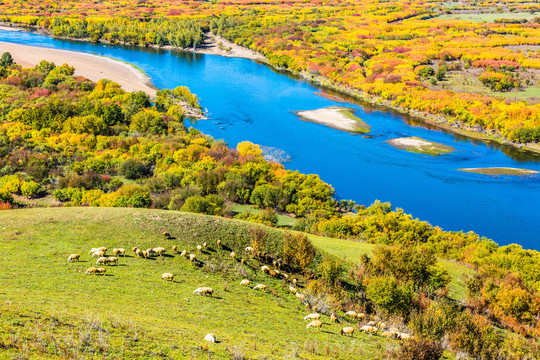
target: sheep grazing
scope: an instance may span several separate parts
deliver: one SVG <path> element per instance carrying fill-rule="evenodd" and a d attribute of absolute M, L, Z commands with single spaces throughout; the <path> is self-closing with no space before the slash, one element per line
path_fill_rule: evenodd
<path fill-rule="evenodd" d="M 166 280 L 173 281 L 174 279 L 174 275 L 171 273 L 164 273 L 162 276 L 162 280 Z"/>
<path fill-rule="evenodd" d="M 278 275 L 277 274 L 276 271 L 275 271 L 271 269 L 270 268 L 269 273 L 270 275 L 274 277 Z"/>
<path fill-rule="evenodd" d="M 233 252 L 232 251 L 230 255 L 233 260 L 236 258 L 236 254 Z"/>
<path fill-rule="evenodd" d="M 173 252 L 177 252 L 177 247 L 175 244 L 173 247 L 172 245 L 172 250 Z"/>
<path fill-rule="evenodd" d="M 263 284 L 259 284 L 257 285 L 252 289 L 257 290 L 261 290 L 263 291 L 267 289 L 267 286 Z"/>
<path fill-rule="evenodd" d="M 376 326 L 377 323 L 374 321 L 370 321 L 365 325 L 373 327 Z"/>
<path fill-rule="evenodd" d="M 297 284 L 297 280 L 298 279 L 294 278 L 292 280 L 293 285 L 296 285 Z"/>
<path fill-rule="evenodd" d="M 305 296 L 297 292 L 296 294 L 295 292 L 295 296 L 299 299 L 303 301 L 304 299 L 305 301 Z"/>
<path fill-rule="evenodd" d="M 410 335 L 406 333 L 400 333 L 396 334 L 396 336 L 397 339 L 407 341 L 412 339 L 413 337 Z"/>
<path fill-rule="evenodd" d="M 345 314 L 345 315 L 350 317 L 354 319 L 355 317 L 356 319 L 358 314 L 354 311 L 347 311 Z"/>
<path fill-rule="evenodd" d="M 110 257 L 108 258 L 107 259 L 106 264 L 113 264 L 118 265 L 118 258 L 116 257 Z"/>
<path fill-rule="evenodd" d="M 199 287 L 192 293 L 195 294 L 207 296 L 212 296 L 213 292 L 213 289 L 209 287 Z"/>
<path fill-rule="evenodd" d="M 331 321 L 337 323 L 338 318 L 337 317 L 334 313 L 332 313 L 330 319 L 331 317 Z"/>
<path fill-rule="evenodd" d="M 104 257 L 100 257 L 96 262 L 96 265 L 100 265 L 101 264 L 106 265 L 108 261 L 108 258 Z"/>
<path fill-rule="evenodd" d="M 386 328 L 386 324 L 382 322 L 378 322 L 376 326 L 380 329 L 381 329 L 381 330 Z"/>
<path fill-rule="evenodd" d="M 270 268 L 268 266 L 264 265 L 262 266 L 261 267 L 261 271 L 264 272 L 270 272 Z"/>
<path fill-rule="evenodd" d="M 184 250 L 181 252 L 181 256 L 184 257 L 186 256 L 187 252 L 188 251 Z"/>
<path fill-rule="evenodd" d="M 93 267 L 91 267 L 87 269 L 85 273 L 85 274 L 89 275 L 90 274 L 95 274 L 97 272 L 97 268 Z"/>
<path fill-rule="evenodd" d="M 155 253 L 153 249 L 150 248 L 146 250 L 147 254 L 147 256 L 151 256 L 156 254 Z"/>
<path fill-rule="evenodd" d="M 299 291 L 297 289 L 291 286 L 289 286 L 289 291 L 294 294 L 295 294 Z"/>
<path fill-rule="evenodd" d="M 194 254 L 190 254 L 189 258 L 190 262 L 194 262 L 194 261 L 196 257 L 196 255 Z"/>
<path fill-rule="evenodd" d="M 170 233 L 165 231 L 165 232 L 162 233 L 162 236 L 167 239 L 171 238 L 170 237 Z"/>
<path fill-rule="evenodd" d="M 317 313 L 314 313 L 310 314 L 304 317 L 304 320 L 319 320 L 321 316 L 321 315 Z"/>
<path fill-rule="evenodd" d="M 142 251 L 139 249 L 137 249 L 134 251 L 136 256 L 139 257 L 142 255 Z"/>
<path fill-rule="evenodd" d="M 363 313 L 359 313 L 358 315 L 357 313 L 357 319 L 361 321 L 362 320 L 367 316 Z"/>
<path fill-rule="evenodd" d="M 207 341 L 214 343 L 216 342 L 216 338 L 214 334 L 210 333 L 208 334 L 203 338 Z"/>
<path fill-rule="evenodd" d="M 379 329 L 378 328 L 374 326 L 365 325 L 361 327 L 360 331 L 361 331 L 374 335 L 378 332 Z"/>
<path fill-rule="evenodd" d="M 246 279 L 243 279 L 240 283 L 240 285 L 246 286 L 250 286 L 250 280 Z"/>
<path fill-rule="evenodd" d="M 132 247 L 132 252 L 136 253 L 138 251 L 136 250 L 140 250 L 136 247 Z"/>
<path fill-rule="evenodd" d="M 281 274 L 285 280 L 288 280 L 289 279 L 289 275 L 288 275 L 285 273 L 281 273 Z"/>
<path fill-rule="evenodd" d="M 156 254 L 160 256 L 164 256 L 163 255 L 166 251 L 166 249 L 162 247 L 158 247 L 151 250 Z"/>
<path fill-rule="evenodd" d="M 97 248 L 92 248 L 89 252 L 88 254 L 91 255 L 97 251 Z"/>
<path fill-rule="evenodd" d="M 391 331 L 386 331 L 382 333 L 381 336 L 386 337 L 393 337 L 394 335 L 395 334 Z"/>
<path fill-rule="evenodd" d="M 217 242 L 216 242 L 218 249 L 221 245 L 221 240 L 217 240 Z"/>
<path fill-rule="evenodd" d="M 107 250 L 107 248 L 105 247 L 100 247 L 96 249 L 98 250 L 96 251 L 103 251 L 105 254 Z"/>
<path fill-rule="evenodd" d="M 96 273 L 103 275 L 105 274 L 106 270 L 105 268 L 97 268 L 96 271 Z"/>
<path fill-rule="evenodd" d="M 249 246 L 245 248 L 245 252 L 252 252 L 255 250 L 251 247 Z"/>
<path fill-rule="evenodd" d="M 70 262 L 79 261 L 80 259 L 80 254 L 73 254 L 68 257 L 68 263 Z"/>
<path fill-rule="evenodd" d="M 243 257 L 241 260 L 241 264 L 244 265 L 245 261 L 245 260 Z"/>
<path fill-rule="evenodd" d="M 204 250 L 205 249 L 207 248 L 207 244 L 205 241 L 202 246 L 203 246 Z"/>
<path fill-rule="evenodd" d="M 103 257 L 105 256 L 105 252 L 100 250 L 96 250 L 92 255 L 92 257 Z"/>
<path fill-rule="evenodd" d="M 200 253 L 202 249 L 202 246 L 201 245 L 197 245 L 196 249 L 198 250 L 196 251 Z"/>
<path fill-rule="evenodd" d="M 319 320 L 315 320 L 311 322 L 307 325 L 308 330 L 311 327 L 313 327 L 320 331 L 323 323 Z"/>
<path fill-rule="evenodd" d="M 117 256 L 122 255 L 125 257 L 125 249 L 121 248 L 114 248 L 113 251 L 113 255 Z"/>
<path fill-rule="evenodd" d="M 145 258 L 149 257 L 148 256 L 148 252 L 145 250 L 142 251 L 142 256 Z"/>
<path fill-rule="evenodd" d="M 355 330 L 353 327 L 352 327 L 346 327 L 341 330 L 341 335 L 350 335 L 352 338 Z"/>

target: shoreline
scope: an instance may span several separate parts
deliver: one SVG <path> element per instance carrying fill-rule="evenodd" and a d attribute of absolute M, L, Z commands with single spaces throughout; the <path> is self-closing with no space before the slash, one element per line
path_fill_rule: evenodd
<path fill-rule="evenodd" d="M 330 83 L 328 79 L 301 72 L 296 72 L 286 68 L 280 68 L 270 64 L 265 56 L 255 51 L 236 44 L 229 40 L 210 33 L 205 33 L 205 47 L 197 49 L 182 49 L 169 45 L 160 47 L 153 44 L 147 47 L 172 51 L 179 51 L 228 57 L 236 57 L 248 59 L 263 63 L 276 70 L 286 72 L 299 77 L 318 86 L 335 91 L 342 94 L 350 96 L 359 101 L 374 105 L 381 106 L 394 111 L 414 117 L 421 122 L 449 132 L 469 138 L 485 142 L 492 142 L 513 147 L 517 150 L 524 150 L 536 154 L 540 154 L 540 143 L 515 143 L 495 133 L 487 133 L 476 130 L 464 124 L 450 124 L 446 118 L 442 115 L 430 114 L 393 105 L 390 101 L 363 92 L 344 85 Z M 0 30 L 13 31 L 30 30 L 48 36 L 52 36 L 50 31 L 46 28 L 22 26 L 12 23 L 0 22 Z M 88 42 L 88 39 L 79 39 L 60 37 L 67 40 Z M 222 42 L 224 46 L 215 43 L 216 39 Z M 231 51 L 226 51 L 225 46 L 231 47 Z M 100 42 L 105 44 L 114 45 L 106 42 Z"/>

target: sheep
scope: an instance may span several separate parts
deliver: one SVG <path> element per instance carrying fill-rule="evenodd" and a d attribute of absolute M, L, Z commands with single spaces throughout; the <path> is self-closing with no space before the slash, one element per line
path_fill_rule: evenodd
<path fill-rule="evenodd" d="M 366 324 L 369 326 L 373 326 L 372 327 L 376 326 L 377 323 L 374 321 L 370 321 Z"/>
<path fill-rule="evenodd" d="M 231 252 L 231 254 L 230 255 L 233 260 L 237 257 L 236 256 L 235 252 Z"/>
<path fill-rule="evenodd" d="M 148 256 L 148 252 L 145 250 L 142 251 L 142 256 L 145 258 L 149 257 Z"/>
<path fill-rule="evenodd" d="M 89 275 L 90 274 L 95 274 L 97 270 L 97 268 L 93 267 L 91 267 L 87 269 L 85 273 L 85 274 Z"/>
<path fill-rule="evenodd" d="M 80 254 L 73 254 L 68 257 L 68 263 L 74 261 L 79 261 L 80 259 Z"/>
<path fill-rule="evenodd" d="M 194 262 L 194 261 L 196 257 L 196 255 L 194 254 L 190 254 L 189 258 L 190 262 Z"/>
<path fill-rule="evenodd" d="M 167 239 L 171 238 L 170 237 L 170 233 L 166 231 L 162 233 L 162 236 Z"/>
<path fill-rule="evenodd" d="M 136 253 L 138 251 L 136 250 L 140 250 L 136 247 L 132 247 L 132 252 Z"/>
<path fill-rule="evenodd" d="M 214 334 L 210 333 L 208 334 L 203 338 L 207 341 L 214 343 L 216 342 L 216 338 Z"/>
<path fill-rule="evenodd" d="M 413 337 L 410 335 L 406 333 L 398 333 L 396 336 L 397 339 L 407 341 L 412 339 Z"/>
<path fill-rule="evenodd" d="M 366 325 L 365 325 L 361 327 L 360 331 L 363 331 L 370 334 L 375 335 L 378 331 L 379 329 L 377 327 Z"/>
<path fill-rule="evenodd" d="M 249 286 L 250 286 L 250 280 L 246 279 L 243 279 L 240 283 L 240 285 Z"/>
<path fill-rule="evenodd" d="M 184 257 L 186 256 L 187 252 L 188 251 L 184 250 L 181 252 L 181 256 Z"/>
<path fill-rule="evenodd" d="M 267 289 L 267 286 L 263 284 L 258 284 L 252 289 L 257 290 L 261 290 L 263 291 Z"/>
<path fill-rule="evenodd" d="M 204 250 L 205 249 L 207 248 L 207 244 L 205 241 L 202 246 L 203 246 Z"/>
<path fill-rule="evenodd" d="M 341 335 L 345 335 L 350 334 L 350 335 L 352 338 L 355 330 L 354 327 L 344 327 L 341 331 Z"/>
<path fill-rule="evenodd" d="M 105 256 L 105 252 L 100 250 L 95 250 L 97 251 L 92 254 L 92 257 L 103 257 Z"/>
<path fill-rule="evenodd" d="M 119 252 L 119 254 L 123 256 L 124 258 L 125 256 L 126 250 L 123 248 L 118 248 Z"/>
<path fill-rule="evenodd" d="M 386 328 L 386 324 L 382 322 L 378 322 L 376 326 L 380 329 L 382 330 Z"/>
<path fill-rule="evenodd" d="M 294 278 L 292 280 L 293 285 L 296 285 L 297 284 L 297 280 L 298 279 Z"/>
<path fill-rule="evenodd" d="M 196 251 L 200 253 L 202 249 L 202 246 L 201 245 L 197 245 L 196 249 L 198 250 Z"/>
<path fill-rule="evenodd" d="M 319 320 L 321 316 L 321 315 L 317 313 L 314 313 L 310 314 L 304 317 L 304 320 Z"/>
<path fill-rule="evenodd" d="M 295 296 L 299 299 L 303 301 L 305 298 L 305 296 L 299 293 L 295 293 Z"/>
<path fill-rule="evenodd" d="M 147 254 L 147 256 L 151 256 L 156 254 L 155 253 L 153 249 L 150 248 L 146 250 Z"/>
<path fill-rule="evenodd" d="M 98 248 L 92 248 L 89 252 L 88 254 L 91 255 L 98 250 L 96 249 Z"/>
<path fill-rule="evenodd" d="M 249 246 L 245 248 L 245 252 L 252 252 L 255 250 L 250 246 Z"/>
<path fill-rule="evenodd" d="M 96 272 L 102 275 L 104 275 L 106 271 L 106 269 L 104 268 L 98 268 L 97 267 Z"/>
<path fill-rule="evenodd" d="M 356 319 L 358 314 L 354 311 L 347 311 L 345 314 L 345 315 L 350 317 L 354 319 L 355 317 Z"/>
<path fill-rule="evenodd" d="M 244 265 L 245 261 L 245 260 L 243 257 L 241 260 L 241 264 Z"/>
<path fill-rule="evenodd" d="M 177 247 L 175 244 L 173 247 L 172 245 L 172 250 L 173 252 L 177 252 Z"/>
<path fill-rule="evenodd" d="M 276 271 L 275 271 L 271 269 L 270 268 L 269 273 L 270 275 L 274 277 L 278 275 L 277 274 Z"/>
<path fill-rule="evenodd" d="M 281 273 L 282 277 L 286 280 L 288 280 L 289 277 L 290 276 L 285 273 Z"/>
<path fill-rule="evenodd" d="M 118 256 L 120 255 L 118 254 L 120 254 L 124 255 L 125 258 L 125 256 L 125 249 L 121 248 L 114 248 L 113 251 L 113 255 Z"/>
<path fill-rule="evenodd" d="M 357 319 L 361 321 L 362 320 L 367 316 L 363 313 L 359 313 L 358 315 L 357 313 Z"/>
<path fill-rule="evenodd" d="M 96 251 L 103 251 L 105 254 L 107 250 L 107 248 L 105 247 L 100 247 L 96 249 L 98 250 Z"/>
<path fill-rule="evenodd" d="M 154 252 L 154 253 L 160 255 L 158 256 L 163 256 L 163 255 L 166 251 L 166 249 L 162 247 L 158 247 L 151 250 Z"/>
<path fill-rule="evenodd" d="M 162 280 L 166 280 L 173 281 L 174 277 L 175 276 L 171 273 L 164 273 L 162 276 Z"/>
<path fill-rule="evenodd" d="M 318 306 L 314 305 L 311 307 L 312 311 L 316 312 L 317 308 L 317 307 Z"/>
<path fill-rule="evenodd" d="M 113 264 L 118 265 L 118 258 L 116 257 L 109 257 L 106 262 L 105 264 L 109 264 L 109 263 Z"/>
<path fill-rule="evenodd" d="M 195 294 L 202 295 L 207 296 L 205 295 L 212 296 L 213 293 L 213 289 L 209 287 L 199 287 L 192 293 Z"/>
<path fill-rule="evenodd" d="M 291 286 L 289 286 L 289 291 L 294 294 L 295 294 L 299 291 L 297 289 Z"/>
<path fill-rule="evenodd" d="M 311 322 L 307 325 L 308 330 L 311 327 L 313 327 L 320 331 L 323 323 L 319 320 L 315 320 Z"/>
<path fill-rule="evenodd" d="M 264 272 L 269 272 L 270 270 L 270 268 L 268 266 L 264 265 L 262 266 L 261 267 L 261 271 Z"/>
<path fill-rule="evenodd" d="M 105 257 L 101 257 L 96 261 L 96 265 L 105 264 L 107 264 L 108 260 L 109 259 Z"/>
<path fill-rule="evenodd" d="M 338 318 L 337 317 L 334 313 L 332 313 L 330 319 L 331 317 L 331 321 L 337 323 Z"/>
<path fill-rule="evenodd" d="M 139 256 L 143 255 L 143 251 L 139 250 L 141 249 L 136 249 L 135 253 L 137 257 L 141 257 Z"/>
<path fill-rule="evenodd" d="M 391 331 L 386 331 L 382 333 L 381 336 L 386 337 L 393 337 L 394 335 L 395 334 Z"/>
<path fill-rule="evenodd" d="M 221 240 L 217 240 L 217 242 L 216 242 L 218 249 L 221 245 Z"/>

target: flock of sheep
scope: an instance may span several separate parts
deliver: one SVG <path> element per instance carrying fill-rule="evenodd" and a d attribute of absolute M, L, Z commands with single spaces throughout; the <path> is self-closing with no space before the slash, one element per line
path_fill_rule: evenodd
<path fill-rule="evenodd" d="M 305 295 L 301 294 L 296 288 L 297 280 L 280 270 L 282 266 L 281 259 L 271 261 L 276 269 L 271 269 L 267 264 L 260 267 L 261 272 L 276 278 L 281 278 L 288 282 L 288 290 L 297 297 L 300 301 L 305 302 Z M 382 336 L 401 340 L 408 340 L 413 337 L 406 333 L 401 332 L 395 328 L 386 329 L 386 324 L 381 322 L 369 321 L 358 330 L 375 336 L 380 330 Z M 93 248 L 88 252 L 93 258 L 97 258 L 96 265 L 118 265 L 119 256 L 125 256 L 126 252 L 124 248 L 114 248 L 112 252 L 114 256 L 107 257 L 106 253 L 108 249 L 105 247 Z M 165 247 L 150 248 L 144 251 L 133 246 L 132 250 L 135 256 L 146 258 L 154 256 L 163 256 L 166 252 Z M 315 312 L 306 316 L 303 320 L 312 320 L 307 326 L 308 329 L 313 328 L 321 330 L 323 323 L 321 320 L 321 314 Z M 350 320 L 362 321 L 366 319 L 366 315 L 362 313 L 357 313 L 354 311 L 347 311 L 344 316 Z M 198 287 L 192 294 L 207 296 L 212 296 L 214 291 L 209 287 Z M 89 267 L 84 274 L 91 275 L 99 274 L 103 276 L 106 272 L 106 268 L 100 267 Z M 255 257 L 265 257 L 265 253 L 256 252 L 253 248 L 248 246 L 244 249 L 245 253 Z M 355 331 L 354 327 L 348 326 L 341 329 L 341 335 L 347 335 L 352 337 Z M 196 255 L 192 253 L 188 255 L 187 251 L 183 250 L 180 255 L 186 258 L 193 263 L 196 259 Z M 68 257 L 68 263 L 74 262 L 80 260 L 80 254 L 73 254 Z M 174 281 L 174 274 L 171 273 L 163 273 L 162 280 Z M 263 291 L 267 290 L 267 286 L 259 283 L 253 287 L 253 289 Z M 243 279 L 239 284 L 243 286 L 251 287 L 251 281 L 248 279 Z M 207 248 L 206 242 L 201 245 L 197 245 L 196 249 L 198 253 Z M 333 312 L 330 317 L 330 320 L 335 323 L 339 322 L 338 317 Z M 316 306 L 310 306 L 306 301 L 305 306 L 316 312 Z M 236 259 L 236 253 L 231 251 L 230 256 L 233 260 Z M 162 234 L 166 238 L 170 238 L 170 234 L 167 231 Z M 178 253 L 176 245 L 171 248 L 174 253 Z M 216 243 L 219 249 L 222 243 L 218 239 Z M 242 265 L 246 262 L 243 257 L 240 261 Z"/>

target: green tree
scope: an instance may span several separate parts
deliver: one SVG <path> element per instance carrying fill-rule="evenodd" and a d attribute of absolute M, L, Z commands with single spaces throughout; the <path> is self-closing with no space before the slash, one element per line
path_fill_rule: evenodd
<path fill-rule="evenodd" d="M 407 317 L 413 306 L 414 291 L 411 283 L 399 284 L 395 278 L 388 276 L 380 276 L 376 277 L 370 278 L 366 288 L 366 296 L 383 311 L 386 313 L 392 315 L 397 314 Z"/>
<path fill-rule="evenodd" d="M 285 232 L 283 244 L 283 259 L 285 263 L 300 270 L 304 270 L 312 261 L 315 258 L 316 250 L 307 236 L 301 233 L 297 233 Z"/>
<path fill-rule="evenodd" d="M 7 52 L 3 53 L 1 58 L 0 59 L 0 66 L 3 67 L 8 67 L 12 65 L 13 65 L 14 62 L 12 56 L 10 52 Z"/>

